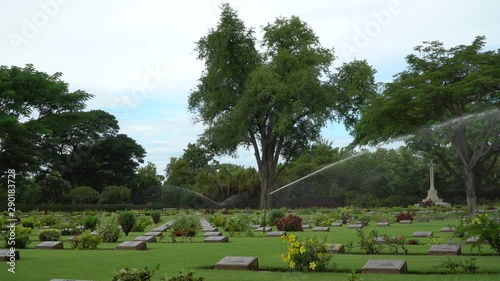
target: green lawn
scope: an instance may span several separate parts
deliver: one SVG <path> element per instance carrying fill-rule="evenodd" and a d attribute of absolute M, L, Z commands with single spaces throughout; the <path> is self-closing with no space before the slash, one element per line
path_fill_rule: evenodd
<path fill-rule="evenodd" d="M 190 243 L 172 243 L 168 236 L 158 243 L 149 243 L 147 251 L 133 251 L 113 250 L 118 243 L 102 243 L 97 250 L 71 250 L 69 243 L 64 243 L 65 250 L 37 250 L 33 249 L 39 242 L 35 234 L 28 249 L 21 250 L 21 260 L 17 261 L 15 274 L 9 273 L 7 263 L 0 264 L 0 280 L 47 281 L 53 278 L 67 278 L 100 281 L 111 281 L 113 274 L 123 267 L 139 267 L 160 265 L 160 274 L 166 274 L 171 277 L 183 270 L 194 270 L 197 276 L 204 276 L 208 280 L 339 280 L 347 280 L 347 272 L 353 269 L 359 271 L 369 259 L 407 259 L 409 274 L 403 276 L 379 274 L 360 274 L 364 281 L 373 280 L 424 280 L 428 281 L 465 280 L 500 280 L 500 256 L 486 246 L 482 250 L 481 255 L 477 250 L 471 251 L 469 244 L 462 247 L 462 256 L 457 259 L 467 259 L 473 256 L 477 258 L 480 273 L 472 275 L 453 275 L 435 274 L 443 271 L 433 267 L 447 258 L 442 256 L 430 256 L 426 254 L 430 246 L 427 238 L 419 238 L 420 244 L 410 246 L 409 255 L 393 256 L 386 247 L 383 255 L 371 256 L 362 254 L 360 247 L 355 247 L 352 254 L 335 254 L 332 260 L 336 265 L 339 272 L 319 273 L 300 273 L 275 271 L 286 269 L 286 265 L 279 256 L 286 252 L 287 246 L 280 238 L 265 237 L 263 233 L 256 233 L 254 237 L 229 237 L 231 243 L 203 243 L 201 233 Z M 434 231 L 434 237 L 442 237 L 442 244 L 448 243 L 449 233 L 441 233 L 440 228 L 454 223 L 453 219 L 406 225 L 393 224 L 388 227 L 375 227 L 374 221 L 365 230 L 377 229 L 382 234 L 411 236 L 414 231 Z M 260 271 L 229 271 L 208 269 L 224 257 L 229 255 L 234 256 L 255 256 L 259 258 Z M 359 242 L 355 231 L 344 226 L 339 228 L 331 228 L 331 232 L 313 232 L 309 230 L 296 234 L 298 238 L 317 237 L 331 243 L 346 243 L 352 240 L 356 246 Z M 122 236 L 118 242 L 130 240 L 143 233 L 130 233 L 128 237 Z M 163 217 L 163 223 L 169 219 Z M 459 240 L 454 237 L 454 244 Z"/>

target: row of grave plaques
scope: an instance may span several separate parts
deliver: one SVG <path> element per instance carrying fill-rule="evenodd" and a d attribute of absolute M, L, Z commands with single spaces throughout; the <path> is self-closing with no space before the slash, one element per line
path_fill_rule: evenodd
<path fill-rule="evenodd" d="M 125 241 L 116 246 L 115 249 L 120 250 L 147 250 L 147 243 L 157 242 L 157 237 L 162 237 L 164 232 L 166 232 L 172 225 L 174 221 L 171 221 L 152 229 L 148 232 L 147 232 L 142 235 L 137 237 L 130 241 Z"/>
<path fill-rule="evenodd" d="M 204 232 L 203 236 L 205 237 L 203 241 L 203 242 L 208 243 L 225 243 L 229 242 L 229 240 L 227 236 L 222 235 L 222 233 L 218 231 L 219 230 L 215 227 L 204 218 L 200 219 L 200 220 L 201 228 L 202 226 L 201 231 Z"/>

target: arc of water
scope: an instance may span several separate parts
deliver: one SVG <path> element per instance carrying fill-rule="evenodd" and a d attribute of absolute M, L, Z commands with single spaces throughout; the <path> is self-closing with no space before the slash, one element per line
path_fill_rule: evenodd
<path fill-rule="evenodd" d="M 328 165 L 303 177 L 298 179 L 279 188 L 269 193 L 269 195 L 273 195 L 272 194 L 277 192 L 300 181 L 310 177 L 337 164 L 347 161 L 351 159 L 359 156 L 366 153 L 360 153 L 355 155 L 354 155 L 336 162 Z"/>

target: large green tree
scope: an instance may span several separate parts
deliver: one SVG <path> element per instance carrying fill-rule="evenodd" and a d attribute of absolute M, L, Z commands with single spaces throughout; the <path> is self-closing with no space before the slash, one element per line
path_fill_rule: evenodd
<path fill-rule="evenodd" d="M 387 84 L 382 94 L 373 100 L 371 104 L 363 110 L 362 118 L 353 131 L 356 144 L 375 143 L 396 137 L 411 134 L 410 144 L 435 156 L 465 187 L 468 211 L 473 212 L 476 208 L 476 194 L 481 184 L 483 166 L 488 160 L 490 166 L 493 157 L 495 161 L 500 149 L 500 51 L 484 51 L 485 37 L 478 37 L 469 45 L 461 45 L 447 49 L 440 41 L 427 42 L 414 48 L 419 53 L 406 56 L 407 69 L 396 75 L 394 81 Z M 455 169 L 446 154 L 452 148 L 460 160 L 462 171 Z"/>
<path fill-rule="evenodd" d="M 321 128 L 330 120 L 335 117 L 334 112 L 338 99 L 334 98 L 332 88 L 328 80 L 329 70 L 334 58 L 333 50 L 322 47 L 312 28 L 297 17 L 279 18 L 263 28 L 262 52 L 258 53 L 252 28 L 248 30 L 229 5 L 224 4 L 218 26 L 197 42 L 198 58 L 206 64 L 198 85 L 191 93 L 189 99 L 189 108 L 207 127 L 200 139 L 218 154 L 234 154 L 239 146 L 253 150 L 257 165 L 261 187 L 260 192 L 260 208 L 266 207 L 267 194 L 272 190 L 278 175 L 277 167 L 280 160 L 288 161 L 310 142 L 319 138 Z"/>
<path fill-rule="evenodd" d="M 20 173 L 36 170 L 40 164 L 36 160 L 37 151 L 33 143 L 32 135 L 33 131 L 24 126 L 27 120 L 33 122 L 49 115 L 67 112 L 75 112 L 84 109 L 85 102 L 93 96 L 81 90 L 72 92 L 68 91 L 68 84 L 61 80 L 62 73 L 49 74 L 36 70 L 33 65 L 29 64 L 24 67 L 13 67 L 0 66 L 0 170 L 15 169 Z"/>

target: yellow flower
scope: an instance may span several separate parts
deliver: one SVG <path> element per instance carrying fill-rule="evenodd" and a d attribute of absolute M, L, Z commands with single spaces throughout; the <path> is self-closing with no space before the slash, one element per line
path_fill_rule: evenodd
<path fill-rule="evenodd" d="M 315 270 L 316 266 L 316 264 L 314 261 L 309 263 L 309 267 L 310 269 Z"/>
<path fill-rule="evenodd" d="M 306 248 L 303 246 L 301 246 L 300 249 L 300 254 L 304 254 L 302 253 L 306 252 Z"/>
<path fill-rule="evenodd" d="M 321 259 L 323 255 L 322 251 L 321 253 L 320 251 L 317 255 L 318 258 Z"/>
<path fill-rule="evenodd" d="M 286 255 L 286 256 L 283 254 L 282 253 L 281 257 L 283 261 L 288 261 L 288 259 L 289 255 Z"/>
<path fill-rule="evenodd" d="M 294 244 L 294 247 L 299 247 L 300 245 L 300 244 L 297 240 Z"/>
<path fill-rule="evenodd" d="M 295 266 L 295 262 L 294 261 L 290 261 L 289 266 L 291 267 L 289 268 L 294 268 Z"/>
<path fill-rule="evenodd" d="M 283 241 L 287 238 L 285 237 L 287 236 L 283 235 L 280 237 L 283 242 L 285 242 Z"/>
<path fill-rule="evenodd" d="M 292 234 L 288 237 L 288 241 L 291 243 L 295 242 L 296 240 L 296 236 L 293 234 Z"/>

